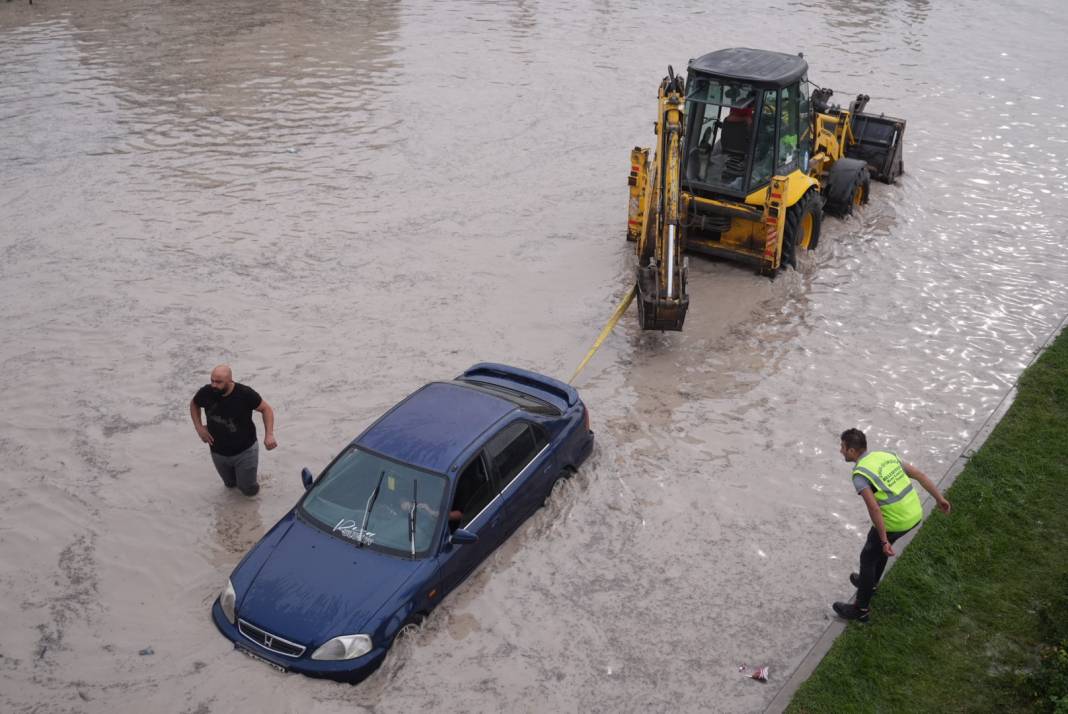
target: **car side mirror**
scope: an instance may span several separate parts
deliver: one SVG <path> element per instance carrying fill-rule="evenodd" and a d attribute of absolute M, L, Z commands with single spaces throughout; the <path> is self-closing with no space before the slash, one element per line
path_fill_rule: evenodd
<path fill-rule="evenodd" d="M 478 542 L 478 535 L 472 532 L 464 529 L 458 529 L 451 534 L 450 543 L 457 545 L 472 544 Z"/>
<path fill-rule="evenodd" d="M 301 479 L 304 486 L 306 490 L 312 486 L 314 479 L 313 475 L 307 467 L 303 467 L 301 474 Z"/>

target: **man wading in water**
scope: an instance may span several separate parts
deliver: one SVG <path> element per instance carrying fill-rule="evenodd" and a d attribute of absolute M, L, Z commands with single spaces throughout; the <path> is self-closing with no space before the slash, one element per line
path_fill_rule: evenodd
<path fill-rule="evenodd" d="M 840 452 L 846 462 L 855 463 L 851 478 L 855 488 L 864 501 L 873 524 L 860 555 L 860 572 L 851 574 L 850 581 L 858 589 L 855 603 L 834 602 L 833 609 L 843 619 L 868 622 L 871 597 L 883 573 L 889 557 L 895 555 L 892 544 L 918 524 L 923 516 L 921 502 L 909 479 L 915 479 L 933 496 L 940 510 L 948 515 L 952 507 L 931 480 L 915 466 L 901 462 L 895 454 L 883 451 L 867 452 L 866 436 L 859 429 L 851 428 L 841 434 Z"/>
<path fill-rule="evenodd" d="M 197 433 L 203 442 L 209 444 L 213 462 L 225 486 L 230 489 L 236 485 L 245 496 L 255 496 L 260 489 L 257 480 L 258 462 L 258 448 L 256 428 L 252 420 L 252 411 L 260 411 L 264 425 L 264 445 L 268 451 L 278 446 L 274 436 L 274 412 L 268 403 L 252 388 L 234 381 L 229 365 L 219 365 L 212 370 L 209 384 L 200 388 L 189 404 L 190 414 Z M 202 422 L 201 409 L 207 414 L 207 427 Z"/>

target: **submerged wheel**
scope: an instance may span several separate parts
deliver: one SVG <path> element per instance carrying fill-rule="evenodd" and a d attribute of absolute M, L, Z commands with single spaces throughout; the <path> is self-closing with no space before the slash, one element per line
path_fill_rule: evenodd
<path fill-rule="evenodd" d="M 787 210 L 780 265 L 782 271 L 788 266 L 796 268 L 797 253 L 801 250 L 813 250 L 817 246 L 821 230 L 822 216 L 819 196 L 814 190 L 810 190 L 796 203 Z"/>
<path fill-rule="evenodd" d="M 866 169 L 858 178 L 853 187 L 850 212 L 855 208 L 867 203 L 869 198 L 870 186 L 870 176 Z"/>
<path fill-rule="evenodd" d="M 398 630 L 394 636 L 392 645 L 395 645 L 417 634 L 422 628 L 425 617 L 420 614 L 412 614 Z"/>
<path fill-rule="evenodd" d="M 426 616 L 417 613 L 408 617 L 393 636 L 393 640 L 390 644 L 390 652 L 395 647 L 409 640 L 416 635 L 423 629 L 423 621 L 426 620 Z"/>
<path fill-rule="evenodd" d="M 557 476 L 552 483 L 547 491 L 542 503 L 543 507 L 548 505 L 555 495 L 557 495 L 563 486 L 565 481 L 570 478 L 572 474 L 568 469 L 563 469 Z"/>
<path fill-rule="evenodd" d="M 410 651 L 411 641 L 421 628 L 425 619 L 425 615 L 417 613 L 409 616 L 394 635 L 381 662 L 379 671 L 388 681 L 392 680 L 402 668 Z"/>
<path fill-rule="evenodd" d="M 831 168 L 826 185 L 827 204 L 826 208 L 829 212 L 842 217 L 850 215 L 856 207 L 867 203 L 870 190 L 870 174 L 866 163 L 860 160 L 848 158 L 844 158 L 835 163 Z"/>

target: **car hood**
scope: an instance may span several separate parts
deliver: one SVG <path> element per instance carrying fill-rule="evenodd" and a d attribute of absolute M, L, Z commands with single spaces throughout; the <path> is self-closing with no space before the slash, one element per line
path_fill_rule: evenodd
<path fill-rule="evenodd" d="M 263 629 L 310 647 L 316 646 L 335 636 L 366 632 L 371 619 L 420 568 L 421 563 L 377 552 L 332 536 L 294 517 L 291 526 L 277 542 L 267 538 L 259 543 L 243 564 L 249 567 L 262 563 L 244 592 L 238 592 L 237 616 Z M 254 552 L 260 549 L 271 549 L 265 557 Z"/>

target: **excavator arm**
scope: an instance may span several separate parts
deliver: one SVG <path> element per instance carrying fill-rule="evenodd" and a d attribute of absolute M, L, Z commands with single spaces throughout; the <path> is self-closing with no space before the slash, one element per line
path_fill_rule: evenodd
<path fill-rule="evenodd" d="M 689 302 L 686 283 L 686 262 L 681 228 L 680 177 L 683 147 L 685 94 L 683 77 L 675 75 L 669 65 L 668 74 L 660 86 L 656 129 L 657 141 L 655 155 L 650 163 L 645 149 L 635 149 L 632 153 L 630 231 L 637 243 L 637 292 L 640 323 L 644 330 L 682 330 Z"/>

